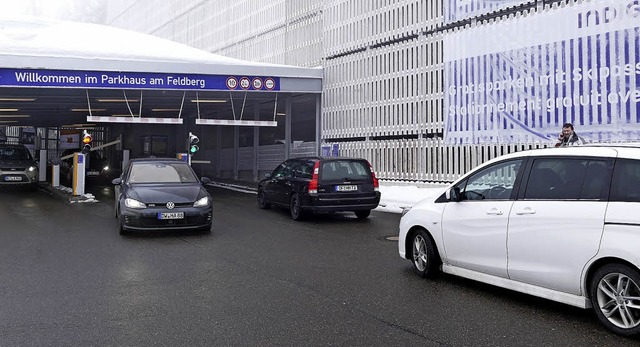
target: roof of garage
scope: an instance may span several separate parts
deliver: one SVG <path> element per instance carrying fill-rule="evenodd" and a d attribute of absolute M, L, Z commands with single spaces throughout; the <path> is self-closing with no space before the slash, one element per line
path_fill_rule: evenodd
<path fill-rule="evenodd" d="M 236 118 L 236 106 L 254 103 L 276 103 L 279 109 L 277 93 L 283 92 L 293 94 L 322 93 L 323 68 L 310 68 L 255 62 L 229 58 L 149 35 L 102 25 L 26 17 L 4 17 L 0 16 L 0 110 L 14 109 L 12 113 L 27 114 L 22 118 L 17 118 L 19 125 L 46 126 L 86 122 L 86 110 L 89 105 L 94 116 L 112 116 L 118 114 L 128 114 L 146 117 L 173 117 L 197 114 L 205 118 Z M 193 100 L 208 99 L 227 99 L 223 104 L 195 104 Z M 117 104 L 101 100 L 124 97 L 128 102 Z M 0 113 L 0 125 L 15 121 Z M 168 113 L 162 109 L 181 111 Z"/>
<path fill-rule="evenodd" d="M 0 17 L 0 67 L 77 70 L 118 71 L 236 75 L 240 76 L 249 75 L 318 79 L 322 78 L 322 68 L 308 68 L 248 61 L 225 57 L 161 38 L 137 32 L 96 24 L 62 21 L 29 17 L 18 17 L 4 18 Z"/>

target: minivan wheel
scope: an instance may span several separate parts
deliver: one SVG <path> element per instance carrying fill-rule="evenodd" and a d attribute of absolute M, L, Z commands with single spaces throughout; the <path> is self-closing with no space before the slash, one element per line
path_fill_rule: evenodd
<path fill-rule="evenodd" d="M 356 218 L 360 220 L 368 218 L 371 212 L 370 210 L 362 210 L 360 211 L 355 211 Z"/>
<path fill-rule="evenodd" d="M 416 272 L 423 277 L 433 277 L 437 271 L 438 263 L 435 246 L 430 237 L 425 230 L 419 230 L 413 235 L 412 242 L 412 261 Z"/>
<path fill-rule="evenodd" d="M 607 264 L 596 271 L 592 278 L 590 286 L 590 298 L 595 311 L 598 318 L 602 324 L 612 331 L 620 335 L 627 336 L 631 336 L 640 333 L 640 273 L 635 269 L 623 264 Z"/>
<path fill-rule="evenodd" d="M 262 209 L 269 209 L 271 206 L 266 200 L 265 194 L 263 190 L 261 188 L 258 192 L 257 197 L 257 203 L 259 208 Z"/>
<path fill-rule="evenodd" d="M 300 200 L 298 194 L 294 194 L 291 199 L 290 206 L 290 214 L 292 219 L 298 221 L 302 220 L 304 217 L 304 212 L 301 207 L 300 202 Z"/>

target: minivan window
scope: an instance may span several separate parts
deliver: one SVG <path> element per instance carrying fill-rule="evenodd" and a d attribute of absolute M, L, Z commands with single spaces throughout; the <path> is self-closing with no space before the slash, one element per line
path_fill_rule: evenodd
<path fill-rule="evenodd" d="M 321 172 L 321 179 L 328 180 L 358 180 L 369 179 L 371 176 L 367 165 L 363 161 L 335 160 L 323 162 Z"/>
<path fill-rule="evenodd" d="M 616 162 L 613 173 L 612 185 L 611 188 L 610 201 L 640 202 L 640 161 L 636 160 L 622 159 L 618 159 Z"/>
<path fill-rule="evenodd" d="M 466 182 L 465 186 L 461 186 L 462 200 L 502 200 L 510 198 L 518 172 L 521 166 L 522 160 L 518 159 L 499 163 L 484 169 L 470 177 Z"/>
<path fill-rule="evenodd" d="M 532 165 L 524 195 L 524 199 L 543 200 L 601 200 L 606 198 L 606 188 L 609 176 L 606 161 L 600 160 L 557 158 L 544 158 L 534 160 Z"/>

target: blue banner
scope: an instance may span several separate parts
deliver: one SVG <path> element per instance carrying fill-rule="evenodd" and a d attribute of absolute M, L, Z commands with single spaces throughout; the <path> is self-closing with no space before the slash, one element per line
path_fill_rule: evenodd
<path fill-rule="evenodd" d="M 461 144 L 555 142 L 564 122 L 574 124 L 577 133 L 588 141 L 601 142 L 636 141 L 640 139 L 640 30 L 637 19 L 640 14 L 640 0 L 594 0 L 593 1 L 520 18 L 516 18 L 461 30 L 447 37 L 444 50 L 445 70 L 445 137 L 447 142 Z"/>
<path fill-rule="evenodd" d="M 534 2 L 534 0 L 445 0 L 444 9 L 445 24 L 483 15 L 510 7 Z"/>
<path fill-rule="evenodd" d="M 198 74 L 162 73 L 90 71 L 28 69 L 0 69 L 0 87 L 41 87 L 64 88 L 109 89 L 149 89 L 172 90 L 220 90 L 276 91 L 280 89 L 279 77 L 255 76 L 208 75 Z"/>

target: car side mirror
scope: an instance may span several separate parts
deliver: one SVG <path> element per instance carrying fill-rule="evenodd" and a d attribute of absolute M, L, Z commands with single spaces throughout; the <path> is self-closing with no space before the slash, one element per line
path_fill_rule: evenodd
<path fill-rule="evenodd" d="M 211 179 L 207 177 L 203 176 L 203 178 L 202 176 L 200 180 L 202 182 L 200 183 L 207 184 L 211 182 Z"/>
<path fill-rule="evenodd" d="M 453 187 L 445 192 L 445 196 L 448 201 L 450 201 L 459 202 L 461 199 L 461 195 L 460 188 L 458 187 Z"/>
<path fill-rule="evenodd" d="M 119 177 L 114 179 L 113 178 L 112 183 L 114 185 L 121 185 L 122 183 L 122 179 Z"/>
<path fill-rule="evenodd" d="M 270 173 L 266 173 L 265 175 L 264 173 L 264 178 L 271 178 L 272 176 L 272 174 Z"/>

